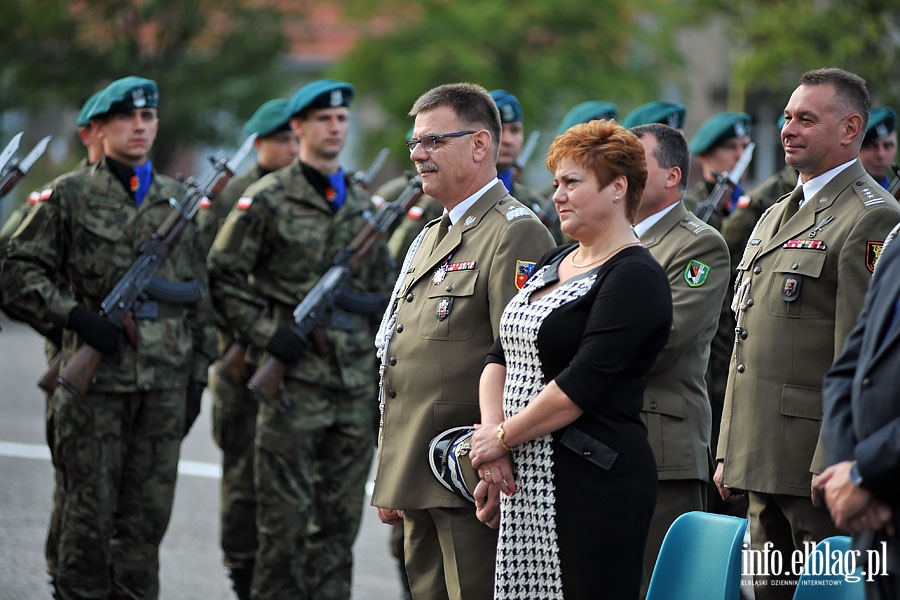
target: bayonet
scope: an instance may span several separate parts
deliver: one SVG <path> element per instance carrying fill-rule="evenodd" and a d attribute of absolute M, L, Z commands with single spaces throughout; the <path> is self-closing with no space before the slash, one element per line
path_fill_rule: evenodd
<path fill-rule="evenodd" d="M 694 212 L 697 217 L 704 222 L 708 220 L 719 204 L 727 191 L 737 187 L 748 166 L 752 159 L 753 152 L 755 148 L 755 143 L 751 142 L 745 149 L 741 156 L 733 168 L 728 172 L 718 175 L 716 184 L 706 201 L 699 204 L 694 208 Z"/>
<path fill-rule="evenodd" d="M 524 145 L 523 148 L 515 162 L 514 167 L 521 171 L 525 167 L 536 148 L 540 135 L 540 131 L 534 130 L 529 136 Z"/>
<path fill-rule="evenodd" d="M 0 197 L 6 196 L 13 188 L 29 171 L 35 162 L 44 154 L 52 136 L 44 136 L 21 161 L 14 160 L 10 163 L 10 167 L 4 175 L 0 188 Z"/>
<path fill-rule="evenodd" d="M 383 166 L 390 151 L 388 148 L 382 148 L 367 170 L 365 171 L 357 171 L 351 178 L 352 183 L 366 190 L 371 182 Z"/>
<path fill-rule="evenodd" d="M 4 170 L 11 157 L 14 155 L 18 148 L 23 132 L 19 132 L 9 142 L 0 155 L 0 173 L 4 172 Z"/>

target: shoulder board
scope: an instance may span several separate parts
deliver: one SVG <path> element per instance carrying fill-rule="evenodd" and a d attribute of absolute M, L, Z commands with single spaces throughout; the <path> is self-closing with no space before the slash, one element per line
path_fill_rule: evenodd
<path fill-rule="evenodd" d="M 870 208 L 885 204 L 885 198 L 887 194 L 886 190 L 879 185 L 870 183 L 864 179 L 860 179 L 854 182 L 852 186 L 857 196 L 866 207 Z"/>
<path fill-rule="evenodd" d="M 515 221 L 524 218 L 531 218 L 534 214 L 532 211 L 517 201 L 507 202 L 502 205 L 498 204 L 495 206 L 495 210 L 502 213 L 505 219 L 509 222 Z"/>
<path fill-rule="evenodd" d="M 682 219 L 679 223 L 680 226 L 695 235 L 698 235 L 705 231 L 712 229 L 710 225 L 701 221 L 691 214 Z"/>

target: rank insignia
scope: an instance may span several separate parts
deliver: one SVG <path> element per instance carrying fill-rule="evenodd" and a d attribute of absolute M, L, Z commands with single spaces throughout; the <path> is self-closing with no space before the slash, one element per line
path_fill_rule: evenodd
<path fill-rule="evenodd" d="M 536 264 L 535 262 L 516 260 L 516 267 L 515 284 L 517 289 L 521 290 L 525 283 L 533 272 Z"/>
<path fill-rule="evenodd" d="M 439 321 L 445 320 L 449 315 L 452 309 L 453 301 L 453 297 L 445 296 L 440 299 L 437 305 L 436 310 L 436 314 Z"/>
<path fill-rule="evenodd" d="M 802 282 L 802 276 L 794 274 L 789 274 L 784 276 L 781 297 L 786 302 L 791 302 L 795 301 L 799 298 L 799 294 Z"/>
<path fill-rule="evenodd" d="M 884 242 L 868 241 L 866 251 L 866 268 L 873 273 L 877 263 L 884 245 Z"/>
<path fill-rule="evenodd" d="M 710 270 L 709 266 L 697 260 L 691 260 L 686 267 L 683 274 L 683 277 L 688 286 L 694 288 L 702 286 L 706 282 Z"/>

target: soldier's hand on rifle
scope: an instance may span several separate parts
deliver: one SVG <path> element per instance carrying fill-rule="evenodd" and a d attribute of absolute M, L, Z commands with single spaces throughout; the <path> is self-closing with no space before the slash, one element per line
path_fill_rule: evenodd
<path fill-rule="evenodd" d="M 293 367 L 298 363 L 306 348 L 306 343 L 291 327 L 283 325 L 279 325 L 275 333 L 269 341 L 266 349 L 273 356 L 286 365 Z"/>
<path fill-rule="evenodd" d="M 79 305 L 69 313 L 67 327 L 75 331 L 84 342 L 107 356 L 117 354 L 122 338 L 122 329 L 105 318 Z"/>
<path fill-rule="evenodd" d="M 201 402 L 204 384 L 196 381 L 192 381 L 188 384 L 186 396 L 184 428 L 182 438 L 186 437 L 201 411 Z"/>

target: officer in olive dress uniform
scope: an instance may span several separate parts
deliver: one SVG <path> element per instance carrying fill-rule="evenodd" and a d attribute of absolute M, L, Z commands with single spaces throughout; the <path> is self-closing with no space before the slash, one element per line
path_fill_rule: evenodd
<path fill-rule="evenodd" d="M 218 376 L 218 360 L 210 369 L 210 390 L 213 402 L 212 419 L 213 436 L 222 453 L 222 474 L 220 496 L 220 541 L 225 565 L 229 570 L 235 592 L 240 600 L 249 600 L 253 568 L 257 548 L 256 501 L 254 482 L 254 446 L 258 405 L 256 397 L 242 386 L 238 387 Z M 296 135 L 291 129 L 289 116 L 285 113 L 288 103 L 287 99 L 273 99 L 262 104 L 244 126 L 245 135 L 257 134 L 254 144 L 257 154 L 256 164 L 230 180 L 217 199 L 202 203 L 198 218 L 204 239 L 210 245 L 225 218 L 247 188 L 267 174 L 289 165 L 298 157 L 299 145 Z M 224 354 L 233 342 L 233 337 L 226 327 L 219 330 L 219 355 Z M 243 384 L 253 375 L 250 365 L 245 365 Z"/>
<path fill-rule="evenodd" d="M 620 124 L 628 129 L 641 125 L 657 123 L 666 125 L 683 132 L 686 113 L 686 107 L 679 103 L 659 101 L 654 101 L 640 106 L 623 118 Z M 685 185 L 687 180 L 685 172 L 683 178 Z"/>
<path fill-rule="evenodd" d="M 842 347 L 857 319 L 883 240 L 900 218 L 900 205 L 864 171 L 858 156 L 869 113 L 869 95 L 864 80 L 846 71 L 831 68 L 805 72 L 785 109 L 786 122 L 781 134 L 786 163 L 799 170 L 801 185 L 770 208 L 758 222 L 739 264 L 733 304 L 737 319 L 718 449 L 715 482 L 725 501 L 748 494 L 751 548 L 779 552 L 787 565 L 793 551 L 837 532 L 822 501 L 817 477 L 826 467 L 820 442 L 823 377 Z M 764 576 L 756 572 L 754 590 L 757 599 L 792 598 L 794 587 L 791 575 Z"/>
<path fill-rule="evenodd" d="M 527 278 L 537 259 L 555 243 L 530 209 L 513 199 L 496 175 L 501 126 L 498 108 L 486 90 L 473 84 L 447 84 L 428 91 L 415 102 L 410 114 L 415 117 L 414 138 L 409 141 L 411 156 L 423 181 L 423 191 L 439 200 L 448 212 L 432 223 L 410 248 L 376 341 L 382 361 L 382 420 L 372 502 L 383 522 L 404 527 L 406 565 L 413 597 L 418 600 L 441 599 L 489 600 L 493 595 L 493 572 L 497 533 L 476 520 L 473 504 L 445 488 L 432 473 L 426 456 L 431 438 L 447 429 L 479 422 L 478 382 L 485 355 L 496 336 L 502 309 Z"/>
<path fill-rule="evenodd" d="M 897 151 L 897 113 L 889 107 L 876 107 L 871 110 L 869 124 L 860 151 L 860 159 L 867 173 L 887 190 L 891 185 L 900 174 L 895 163 Z"/>
<path fill-rule="evenodd" d="M 349 108 L 355 88 L 341 81 L 317 80 L 302 87 L 288 102 L 286 113 L 300 142 L 300 157 L 290 165 L 264 177 L 245 190 L 219 232 L 208 257 L 213 300 L 219 316 L 240 345 L 247 346 L 246 359 L 254 369 L 271 356 L 289 367 L 275 401 L 260 403 L 256 426 L 255 467 L 258 539 L 252 586 L 253 599 L 350 598 L 352 567 L 352 546 L 358 531 L 374 444 L 376 363 L 371 344 L 378 316 L 332 307 L 305 341 L 291 329 L 293 310 L 364 224 L 373 207 L 369 195 L 353 184 L 338 162 L 349 128 Z M 364 259 L 348 284 L 353 293 L 386 293 L 395 274 L 385 244 L 380 241 Z"/>
<path fill-rule="evenodd" d="M 729 259 L 725 242 L 717 231 L 688 212 L 682 201 L 690 165 L 690 155 L 686 141 L 679 131 L 663 124 L 648 124 L 632 128 L 646 149 L 648 178 L 634 228 L 642 243 L 667 272 L 673 299 L 673 324 L 669 340 L 649 373 L 642 413 L 657 466 L 658 476 L 657 500 L 645 548 L 642 593 L 644 597 L 665 534 L 674 520 L 684 512 L 706 509 L 707 488 L 710 481 L 709 454 L 711 415 L 705 376 L 712 338 L 717 328 L 719 311 L 729 280 Z"/>
<path fill-rule="evenodd" d="M 51 192 L 42 195 L 27 219 L 10 240 L 0 279 L 9 306 L 32 322 L 63 326 L 63 370 L 83 342 L 103 354 L 85 398 L 61 384 L 51 396 L 55 464 L 64 486 L 56 554 L 55 593 L 62 598 L 159 597 L 158 548 L 167 527 L 173 501 L 181 440 L 196 413 L 215 348 L 213 317 L 207 294 L 198 294 L 194 302 L 179 304 L 147 300 L 134 312 L 134 336 L 126 343 L 122 327 L 98 315 L 100 303 L 131 265 L 141 245 L 173 211 L 168 200 L 185 196 L 182 184 L 155 172 L 148 157 L 157 133 L 159 92 L 153 80 L 128 76 L 107 86 L 90 110 L 91 127 L 102 140 L 106 159 L 55 181 Z M 167 281 L 206 284 L 204 257 L 192 222 L 155 273 Z"/>

